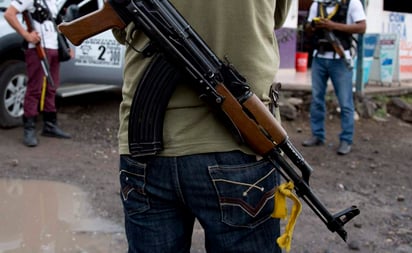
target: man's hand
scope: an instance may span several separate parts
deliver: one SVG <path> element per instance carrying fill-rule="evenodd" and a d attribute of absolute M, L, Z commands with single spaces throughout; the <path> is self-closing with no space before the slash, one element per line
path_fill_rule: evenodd
<path fill-rule="evenodd" d="M 28 42 L 35 44 L 41 43 L 40 42 L 41 38 L 37 31 L 33 31 L 25 33 L 22 35 L 24 39 Z"/>
<path fill-rule="evenodd" d="M 329 20 L 331 19 L 321 18 L 314 18 L 313 21 L 315 22 L 313 22 L 316 29 L 325 29 L 331 31 L 336 29 L 336 22 Z"/>
<path fill-rule="evenodd" d="M 312 29 L 323 29 L 331 31 L 333 30 L 343 32 L 350 34 L 354 34 L 358 33 L 361 34 L 365 33 L 366 29 L 366 21 L 362 20 L 352 24 L 347 24 L 343 23 L 335 22 L 326 18 L 316 17 L 312 20 L 312 21 L 311 25 Z"/>

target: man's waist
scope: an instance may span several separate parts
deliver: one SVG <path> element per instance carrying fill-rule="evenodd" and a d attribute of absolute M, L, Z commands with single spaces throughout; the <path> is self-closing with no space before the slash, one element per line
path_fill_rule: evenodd
<path fill-rule="evenodd" d="M 331 51 L 329 50 L 321 52 L 317 50 L 314 50 L 313 57 L 323 58 L 328 59 L 339 59 L 341 58 L 339 54 L 335 51 L 333 50 Z M 344 51 L 346 58 L 351 58 L 351 54 L 350 50 L 344 50 Z"/>

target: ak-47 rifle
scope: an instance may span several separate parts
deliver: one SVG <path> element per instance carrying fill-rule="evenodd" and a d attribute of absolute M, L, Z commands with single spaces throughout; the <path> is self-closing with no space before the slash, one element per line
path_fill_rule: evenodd
<path fill-rule="evenodd" d="M 39 42 L 35 45 L 36 47 L 37 54 L 40 60 L 43 71 L 47 81 L 50 85 L 55 86 L 51 75 L 49 62 L 48 61 L 46 53 L 44 48 L 42 47 L 40 42 Z M 34 27 L 33 20 L 31 13 L 25 10 L 22 14 L 25 22 L 27 26 L 27 30 L 30 32 L 34 31 Z"/>
<path fill-rule="evenodd" d="M 71 22 L 62 24 L 58 27 L 74 45 L 79 45 L 87 38 L 110 28 L 124 28 L 128 23 L 132 22 L 150 38 L 152 43 L 142 53 L 149 56 L 157 52 L 167 60 L 160 63 L 168 66 L 159 76 L 173 72 L 184 72 L 194 79 L 193 86 L 204 100 L 223 118 L 224 122 L 231 125 L 231 130 L 252 149 L 257 153 L 268 159 L 286 180 L 293 181 L 297 195 L 303 199 L 320 219 L 324 222 L 330 231 L 337 232 L 345 242 L 348 235 L 343 226 L 350 220 L 360 213 L 356 205 L 333 215 L 328 211 L 309 186 L 309 179 L 312 169 L 288 138 L 287 133 L 262 102 L 250 89 L 249 85 L 230 63 L 221 61 L 204 42 L 170 3 L 166 0 L 108 0 L 102 9 L 89 14 Z M 151 118 L 158 118 L 162 121 L 162 112 L 164 113 L 167 103 L 162 103 L 162 108 L 156 108 L 161 100 L 170 96 L 173 90 L 166 85 L 158 87 L 161 82 L 143 83 L 137 87 L 144 86 L 152 91 L 149 95 L 155 94 L 155 103 L 145 103 L 146 114 L 151 113 Z M 141 146 L 136 147 L 131 144 L 130 149 L 132 155 L 138 156 L 142 154 L 155 154 L 162 146 L 154 145 L 147 149 Z M 131 130 L 129 126 L 129 142 L 133 142 L 135 136 L 130 134 Z M 281 155 L 282 151 L 292 161 L 292 165 Z M 142 100 L 151 101 L 143 95 Z M 293 165 L 297 167 L 301 173 L 295 170 Z"/>

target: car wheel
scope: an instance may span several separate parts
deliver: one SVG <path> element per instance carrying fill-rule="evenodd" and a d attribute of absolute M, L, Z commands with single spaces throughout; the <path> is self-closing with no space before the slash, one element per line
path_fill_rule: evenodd
<path fill-rule="evenodd" d="M 15 60 L 4 62 L 0 67 L 0 127 L 5 128 L 9 128 L 21 125 L 22 121 L 23 109 L 24 96 L 26 91 L 27 77 L 26 72 L 26 66 L 24 62 Z"/>

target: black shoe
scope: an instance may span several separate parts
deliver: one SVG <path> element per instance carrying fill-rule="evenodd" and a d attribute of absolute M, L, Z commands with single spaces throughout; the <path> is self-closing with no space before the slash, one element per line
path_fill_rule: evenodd
<path fill-rule="evenodd" d="M 337 151 L 337 154 L 341 155 L 345 155 L 351 152 L 351 146 L 348 142 L 344 141 L 341 141 L 339 147 Z"/>
<path fill-rule="evenodd" d="M 36 117 L 29 117 L 27 118 L 23 116 L 23 124 L 24 130 L 23 143 L 28 147 L 33 147 L 37 146 L 38 143 L 36 135 L 35 118 Z"/>
<path fill-rule="evenodd" d="M 56 112 L 43 112 L 43 119 L 44 123 L 43 128 L 42 135 L 48 137 L 54 137 L 59 138 L 70 139 L 71 135 L 67 133 L 66 133 L 58 127 L 57 120 L 57 116 Z"/>
<path fill-rule="evenodd" d="M 42 130 L 42 135 L 48 137 L 54 137 L 59 138 L 70 139 L 71 137 L 71 135 L 65 132 L 58 127 L 57 124 L 55 124 L 51 122 L 44 122 L 43 131 Z"/>
<path fill-rule="evenodd" d="M 302 145 L 307 147 L 318 146 L 323 145 L 324 143 L 324 141 L 319 138 L 315 136 L 312 136 L 311 138 L 302 142 Z"/>

